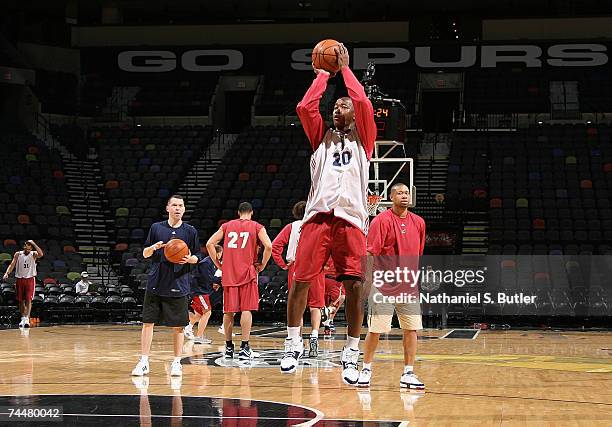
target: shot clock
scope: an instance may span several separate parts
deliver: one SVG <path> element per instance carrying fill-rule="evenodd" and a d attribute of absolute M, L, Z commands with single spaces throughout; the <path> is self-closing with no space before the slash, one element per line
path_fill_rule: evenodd
<path fill-rule="evenodd" d="M 400 100 L 388 98 L 388 95 L 382 92 L 374 79 L 375 71 L 375 63 L 370 61 L 362 79 L 365 91 L 373 106 L 374 112 L 374 118 L 377 129 L 377 140 L 392 140 L 404 143 L 406 126 L 406 109 Z"/>
<path fill-rule="evenodd" d="M 372 100 L 374 112 L 374 118 L 377 129 L 377 140 L 392 140 L 400 142 L 404 142 L 405 138 L 406 122 L 406 114 L 405 109 L 399 100 L 385 99 L 376 100 Z"/>

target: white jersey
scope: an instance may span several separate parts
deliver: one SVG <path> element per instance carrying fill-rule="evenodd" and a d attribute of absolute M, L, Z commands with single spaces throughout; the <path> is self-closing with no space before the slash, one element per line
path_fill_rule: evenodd
<path fill-rule="evenodd" d="M 15 270 L 15 278 L 29 278 L 37 276 L 36 265 L 36 260 L 34 256 L 34 251 L 30 251 L 26 256 L 21 250 L 18 254 Z"/>
<path fill-rule="evenodd" d="M 334 215 L 347 221 L 360 228 L 364 234 L 367 234 L 369 219 L 367 208 L 367 190 L 369 175 L 369 160 L 363 145 L 359 142 L 355 130 L 347 133 L 329 129 L 325 135 L 322 142 L 311 156 L 311 176 L 312 182 L 305 213 L 304 222 L 306 222 L 318 213 L 325 213 L 334 210 Z"/>
<path fill-rule="evenodd" d="M 297 253 L 297 248 L 301 231 L 301 227 L 303 222 L 302 220 L 298 220 L 291 223 L 291 230 L 290 237 L 288 242 L 286 258 L 287 262 L 291 262 L 295 261 L 296 251 Z"/>

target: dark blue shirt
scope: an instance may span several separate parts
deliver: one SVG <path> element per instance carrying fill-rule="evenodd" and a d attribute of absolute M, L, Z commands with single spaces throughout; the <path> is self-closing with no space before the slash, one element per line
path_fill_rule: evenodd
<path fill-rule="evenodd" d="M 179 297 L 189 295 L 190 291 L 190 264 L 174 264 L 165 259 L 163 248 L 153 252 L 152 258 L 152 263 L 148 276 L 147 291 L 160 296 L 173 297 Z M 173 238 L 177 238 L 182 240 L 186 243 L 190 250 L 192 255 L 196 255 L 200 259 L 202 258 L 200 251 L 200 244 L 197 230 L 192 226 L 184 222 L 179 227 L 175 228 L 171 227 L 167 220 L 152 224 L 146 241 L 144 246 L 150 246 L 159 241 L 166 243 Z"/>
<path fill-rule="evenodd" d="M 193 278 L 191 286 L 191 293 L 192 297 L 198 295 L 211 295 L 214 291 L 212 285 L 214 283 L 221 284 L 221 277 L 216 277 L 217 268 L 211 258 L 209 256 L 199 262 L 196 267 L 192 272 Z"/>

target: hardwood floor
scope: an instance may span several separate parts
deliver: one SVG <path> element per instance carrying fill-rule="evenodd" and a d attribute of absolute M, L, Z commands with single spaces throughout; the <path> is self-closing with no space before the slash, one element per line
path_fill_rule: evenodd
<path fill-rule="evenodd" d="M 122 408 L 135 419 L 127 416 L 114 425 L 131 422 L 143 425 L 142 397 L 168 396 L 169 402 L 182 395 L 182 426 L 203 417 L 215 425 L 226 425 L 228 420 L 250 420 L 261 425 L 283 425 L 324 420 L 348 420 L 409 421 L 409 425 L 585 425 L 612 425 L 612 334 L 587 332 L 483 331 L 474 339 L 438 339 L 448 331 L 421 331 L 415 372 L 427 386 L 426 393 L 400 392 L 399 380 L 403 367 L 400 340 L 393 336 L 380 342 L 373 366 L 372 387 L 367 391 L 343 385 L 340 376 L 339 357 L 343 341 L 340 329 L 333 340 L 320 340 L 322 353 L 317 361 L 303 359 L 304 365 L 294 374 L 281 374 L 277 364 L 282 354 L 283 328 L 256 328 L 250 344 L 261 356 L 252 363 L 222 360 L 223 338 L 212 325 L 207 331 L 213 340 L 213 345 L 184 344 L 183 380 L 170 380 L 169 364 L 173 357 L 170 329 L 156 328 L 151 357 L 151 372 L 146 380 L 133 380 L 130 373 L 139 357 L 140 328 L 135 325 L 105 325 L 101 326 L 64 326 L 31 328 L 27 337 L 18 329 L 0 330 L 0 395 L 4 396 L 0 406 L 59 402 L 67 414 L 80 395 L 118 395 L 135 395 Z M 185 410 L 197 406 L 192 396 L 210 397 L 211 408 L 233 401 L 240 408 L 260 408 L 240 416 L 229 410 L 213 412 L 208 415 L 186 415 Z M 112 398 L 100 396 L 96 411 L 106 415 L 114 404 Z M 76 416 L 64 416 L 64 422 L 76 424 Z M 312 408 L 311 412 L 292 404 Z M 61 395 L 52 399 L 43 395 Z M 91 410 L 86 402 L 82 410 Z"/>

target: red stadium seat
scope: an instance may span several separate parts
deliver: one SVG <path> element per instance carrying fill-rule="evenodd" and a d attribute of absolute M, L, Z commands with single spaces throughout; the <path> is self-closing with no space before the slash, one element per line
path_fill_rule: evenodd
<path fill-rule="evenodd" d="M 30 219 L 29 215 L 25 214 L 19 214 L 17 218 L 19 224 L 25 225 L 30 224 Z"/>
<path fill-rule="evenodd" d="M 108 189 L 115 189 L 119 187 L 119 182 L 116 180 L 108 180 L 105 185 L 105 188 Z"/>
<path fill-rule="evenodd" d="M 590 189 L 594 186 L 593 185 L 592 181 L 588 179 L 585 179 L 580 182 L 580 187 L 583 189 Z"/>
<path fill-rule="evenodd" d="M 533 228 L 539 230 L 545 229 L 546 228 L 546 224 L 544 219 L 539 218 L 535 218 L 533 221 Z"/>
<path fill-rule="evenodd" d="M 278 165 L 274 164 L 268 164 L 266 168 L 266 172 L 271 173 L 277 173 L 278 171 Z"/>
<path fill-rule="evenodd" d="M 490 207 L 493 208 L 501 208 L 502 206 L 502 199 L 498 198 L 494 198 L 490 200 Z"/>
<path fill-rule="evenodd" d="M 59 170 L 55 170 L 53 173 L 53 177 L 57 179 L 62 179 L 64 178 L 64 174 L 63 171 Z"/>
<path fill-rule="evenodd" d="M 241 173 L 240 173 L 238 178 L 240 182 L 241 181 L 249 181 L 250 177 L 249 173 L 247 172 L 243 172 Z"/>

